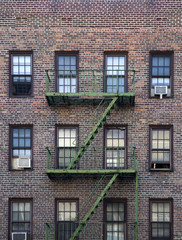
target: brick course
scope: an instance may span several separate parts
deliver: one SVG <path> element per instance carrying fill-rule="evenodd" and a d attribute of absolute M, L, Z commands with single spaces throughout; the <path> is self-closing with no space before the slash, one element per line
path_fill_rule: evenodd
<path fill-rule="evenodd" d="M 96 179 L 89 178 L 81 179 L 59 180 L 53 181 L 49 179 L 45 172 L 46 166 L 46 146 L 53 146 L 55 142 L 55 124 L 75 124 L 79 125 L 80 142 L 89 117 L 96 107 L 92 106 L 69 106 L 49 107 L 45 97 L 46 83 L 45 69 L 55 69 L 55 51 L 79 51 L 79 67 L 101 69 L 103 68 L 105 51 L 128 51 L 128 69 L 135 69 L 139 71 L 136 75 L 136 103 L 134 107 L 116 107 L 108 119 L 107 124 L 120 124 L 128 126 L 128 146 L 136 146 L 136 153 L 139 164 L 139 240 L 149 240 L 149 198 L 173 198 L 174 240 L 182 240 L 182 181 L 181 176 L 182 168 L 181 155 L 182 133 L 182 119 L 181 108 L 182 90 L 181 75 L 182 61 L 181 0 L 78 0 L 59 0 L 31 1 L 5 0 L 1 2 L 0 15 L 0 120 L 0 150 L 1 154 L 0 169 L 0 240 L 8 240 L 8 202 L 10 198 L 33 198 L 33 240 L 40 240 L 45 239 L 45 222 L 55 222 L 55 198 L 78 198 L 80 205 L 96 183 Z M 174 51 L 174 97 L 160 100 L 155 98 L 149 98 L 149 54 L 150 50 L 161 51 Z M 11 50 L 33 50 L 34 86 L 34 97 L 26 98 L 9 98 L 9 54 Z M 148 172 L 149 154 L 149 125 L 173 125 L 173 172 Z M 8 167 L 9 155 L 9 126 L 15 124 L 33 124 L 33 171 L 9 171 Z M 116 180 L 107 197 L 127 198 L 128 222 L 135 222 L 135 180 Z M 103 221 L 103 204 L 101 203 L 92 219 Z M 103 143 L 103 129 L 93 141 Z M 103 190 L 106 182 L 101 186 Z"/>

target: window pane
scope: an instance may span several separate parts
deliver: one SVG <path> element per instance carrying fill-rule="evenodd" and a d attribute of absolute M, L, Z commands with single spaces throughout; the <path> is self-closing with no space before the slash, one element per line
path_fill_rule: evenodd
<path fill-rule="evenodd" d="M 152 66 L 158 66 L 158 58 L 157 57 L 153 57 L 152 60 Z"/>

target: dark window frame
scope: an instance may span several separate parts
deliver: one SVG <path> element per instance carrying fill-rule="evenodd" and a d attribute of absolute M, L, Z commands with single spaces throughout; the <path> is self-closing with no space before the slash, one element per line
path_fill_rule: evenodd
<path fill-rule="evenodd" d="M 33 97 L 34 95 L 33 96 L 34 88 L 34 73 L 33 68 L 34 70 L 33 63 L 33 51 L 9 51 L 9 97 L 14 98 L 20 98 L 18 97 L 22 98 Z M 31 76 L 31 93 L 29 94 L 25 94 L 15 95 L 12 93 L 13 85 L 13 58 L 14 54 L 16 56 L 30 56 L 31 58 L 31 73 L 33 73 L 29 76 Z"/>
<path fill-rule="evenodd" d="M 172 240 L 173 238 L 173 199 L 171 198 L 163 198 L 165 199 L 159 198 L 160 199 L 155 198 L 151 198 L 150 200 L 149 198 L 149 239 L 152 240 Z M 152 225 L 151 227 L 152 223 L 152 203 L 170 203 L 170 230 L 171 234 L 170 238 L 157 238 L 159 237 L 155 238 L 152 238 Z M 165 222 L 160 222 L 163 223 Z"/>
<path fill-rule="evenodd" d="M 107 221 L 107 211 L 106 212 L 107 207 L 107 203 L 124 203 L 124 223 L 126 226 L 125 231 L 126 229 L 125 235 L 126 239 L 124 240 L 126 240 L 128 236 L 127 225 L 127 199 L 125 198 L 105 198 L 103 202 L 103 222 L 105 223 L 103 227 L 103 239 L 106 240 L 107 240 L 107 234 L 106 236 L 107 231 L 106 227 Z M 114 222 L 116 221 L 108 221 L 109 222 L 115 223 Z"/>
<path fill-rule="evenodd" d="M 33 239 L 33 199 L 31 198 L 9 198 L 9 209 L 8 220 L 9 218 L 8 223 L 9 223 L 8 226 L 9 229 L 8 234 L 8 238 L 9 240 L 12 239 L 12 232 L 29 232 L 30 234 L 30 240 Z M 12 228 L 12 204 L 17 202 L 18 203 L 30 203 L 30 231 L 23 230 L 19 231 L 13 231 Z"/>
<path fill-rule="evenodd" d="M 55 91 L 58 92 L 59 92 L 58 81 L 58 57 L 61 56 L 76 56 L 76 93 L 80 92 L 79 91 L 79 52 L 77 51 L 56 51 L 55 54 L 55 84 L 56 82 L 55 87 Z"/>
<path fill-rule="evenodd" d="M 149 128 L 149 171 L 173 171 L 173 125 L 150 125 Z M 154 168 L 150 167 L 152 166 L 152 130 L 169 130 L 170 136 L 170 163 L 169 161 L 170 168 Z M 160 149 L 159 150 L 160 152 Z M 165 163 L 164 164 L 165 166 Z"/>
<path fill-rule="evenodd" d="M 9 170 L 12 171 L 29 171 L 33 170 L 33 125 L 25 124 L 27 125 L 10 125 L 9 128 Z M 30 128 L 31 130 L 31 153 L 32 151 L 31 158 L 31 166 L 30 168 L 20 169 L 13 169 L 12 166 L 12 157 L 13 141 L 13 129 L 20 129 L 23 128 Z"/>
<path fill-rule="evenodd" d="M 108 56 L 113 57 L 117 57 L 122 56 L 120 57 L 124 56 L 125 58 L 125 86 L 124 91 L 125 93 L 128 92 L 128 70 L 127 72 L 128 68 L 128 52 L 126 51 L 105 51 L 104 54 L 104 70 L 103 77 L 104 81 L 103 82 L 103 86 L 104 92 L 107 92 L 107 79 L 106 75 L 107 71 L 107 58 Z"/>
<path fill-rule="evenodd" d="M 107 144 L 107 130 L 110 129 L 115 129 L 124 128 L 125 130 L 125 136 L 124 140 L 125 144 L 125 158 L 124 167 L 121 169 L 127 169 L 128 167 L 128 126 L 126 125 L 116 125 L 112 124 L 114 125 L 105 125 L 104 128 L 104 148 L 103 153 L 104 151 L 103 158 L 103 168 L 110 169 L 118 169 L 116 168 L 107 168 L 107 160 L 106 156 Z"/>
<path fill-rule="evenodd" d="M 59 166 L 59 154 L 58 150 L 59 144 L 59 132 L 58 134 L 59 129 L 76 129 L 76 142 L 77 140 L 75 148 L 78 149 L 79 147 L 79 125 L 64 125 L 56 124 L 56 131 L 55 138 L 56 154 L 56 168 L 59 169 L 60 169 Z M 79 168 L 79 164 L 78 163 L 77 168 Z"/>
<path fill-rule="evenodd" d="M 76 202 L 76 213 L 80 212 L 79 211 L 79 199 L 77 198 L 56 198 L 55 201 L 55 224 L 56 222 L 55 233 L 56 239 L 58 239 L 58 223 L 62 221 L 58 221 L 59 211 L 58 213 L 59 208 L 58 206 L 59 202 Z M 77 217 L 77 222 L 79 222 L 79 214 Z M 63 221 L 61 222 L 65 222 L 67 221 Z M 68 222 L 70 222 L 69 220 Z"/>
<path fill-rule="evenodd" d="M 171 99 L 174 95 L 173 96 L 174 88 L 174 52 L 172 51 L 150 51 L 149 60 L 149 97 L 154 98 L 159 98 L 159 96 L 151 96 L 151 89 L 153 88 L 152 83 L 152 58 L 155 56 L 159 57 L 162 56 L 160 57 L 169 56 L 170 58 L 170 85 L 167 87 L 171 89 L 171 94 L 168 98 L 170 97 Z"/>

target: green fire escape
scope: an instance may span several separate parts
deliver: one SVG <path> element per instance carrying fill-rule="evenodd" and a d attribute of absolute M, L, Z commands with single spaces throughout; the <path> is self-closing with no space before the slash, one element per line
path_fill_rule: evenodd
<path fill-rule="evenodd" d="M 79 78 L 83 80 L 86 78 L 90 79 L 92 83 L 92 86 L 84 91 L 68 93 L 50 92 L 51 87 L 52 89 L 51 75 L 53 78 L 54 71 L 46 70 L 46 97 L 49 105 L 81 104 L 87 104 L 98 105 L 98 109 L 102 108 L 103 112 L 102 111 L 101 116 L 97 117 L 98 111 L 94 112 L 93 117 L 95 119 L 97 119 L 97 123 L 93 126 L 91 132 L 87 134 L 87 136 L 85 140 L 77 150 L 74 157 L 66 169 L 57 169 L 54 164 L 52 166 L 52 158 L 56 159 L 56 153 L 53 153 L 50 148 L 47 148 L 47 165 L 46 172 L 51 179 L 55 179 L 59 178 L 73 176 L 71 177 L 88 176 L 101 177 L 105 176 L 110 179 L 108 183 L 105 187 L 97 197 L 96 201 L 78 224 L 73 233 L 70 240 L 75 240 L 84 229 L 87 224 L 89 220 L 116 180 L 118 178 L 127 177 L 131 177 L 135 178 L 136 188 L 136 221 L 134 226 L 135 228 L 135 235 L 133 239 L 138 240 L 138 166 L 137 162 L 135 158 L 135 148 L 132 152 L 134 161 L 132 167 L 122 168 L 117 168 L 111 169 L 98 167 L 94 168 L 77 168 L 78 164 L 87 152 L 93 141 L 105 123 L 107 119 L 111 113 L 114 109 L 116 105 L 120 106 L 127 105 L 134 106 L 135 100 L 135 70 L 131 70 L 127 71 L 128 79 L 128 92 L 119 92 L 118 90 L 114 93 L 110 93 L 101 91 L 98 86 L 99 81 L 103 76 L 103 71 L 95 70 L 79 70 Z M 46 224 L 46 240 L 49 240 L 49 224 Z"/>

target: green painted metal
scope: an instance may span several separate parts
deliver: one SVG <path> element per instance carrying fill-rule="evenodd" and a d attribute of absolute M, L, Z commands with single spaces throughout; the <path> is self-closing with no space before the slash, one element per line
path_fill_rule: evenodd
<path fill-rule="evenodd" d="M 59 92 L 53 93 L 48 92 L 47 91 L 46 96 L 55 97 L 81 97 L 85 96 L 92 97 L 103 97 L 111 99 L 114 97 L 123 96 L 124 98 L 124 96 L 128 97 L 131 96 L 135 96 L 135 93 L 131 92 L 123 93 L 114 93 L 98 92 L 85 92 L 69 93 L 57 93 Z"/>
<path fill-rule="evenodd" d="M 136 173 L 136 180 L 135 178 L 136 184 L 136 190 L 135 188 L 136 194 L 135 198 L 136 204 L 136 214 L 135 212 L 136 216 L 135 231 L 135 240 L 138 240 L 138 203 L 139 205 L 138 200 L 138 162 L 137 160 L 135 161 L 136 167 L 135 165 Z M 135 157 L 135 148 L 134 150 L 134 159 Z"/>
<path fill-rule="evenodd" d="M 47 240 L 51 239 L 49 238 L 50 232 L 50 226 L 47 222 L 45 225 L 46 230 L 46 234 L 45 239 Z"/>
<path fill-rule="evenodd" d="M 78 161 L 91 143 L 92 141 L 100 130 L 104 123 L 105 123 L 106 119 L 110 114 L 114 108 L 115 105 L 118 99 L 118 97 L 115 97 L 111 102 L 99 120 L 95 126 L 92 131 L 82 145 L 76 155 L 72 161 L 69 165 L 67 169 L 70 170 L 68 169 L 74 168 Z"/>
<path fill-rule="evenodd" d="M 48 171 L 49 167 L 49 162 L 51 157 L 51 153 L 48 147 L 46 147 L 46 168 Z"/>
<path fill-rule="evenodd" d="M 69 174 L 83 175 L 94 174 L 101 174 L 99 175 L 107 174 L 108 175 L 113 174 L 135 174 L 136 172 L 136 170 L 134 169 L 115 169 L 117 170 L 108 169 L 94 170 L 96 169 L 90 170 L 84 170 L 80 169 L 76 170 L 72 169 L 68 170 L 64 169 L 52 169 L 54 170 L 47 169 L 46 172 L 48 174 L 60 174 L 64 175 Z"/>
<path fill-rule="evenodd" d="M 78 226 L 70 239 L 71 240 L 75 240 L 76 238 L 82 230 L 87 223 L 88 221 L 91 217 L 100 203 L 103 199 L 113 184 L 118 176 L 118 174 L 114 174 L 113 176 L 105 188 L 97 199 L 96 201 L 89 211 L 85 216 L 83 220 L 83 221 L 80 222 L 79 226 Z"/>

